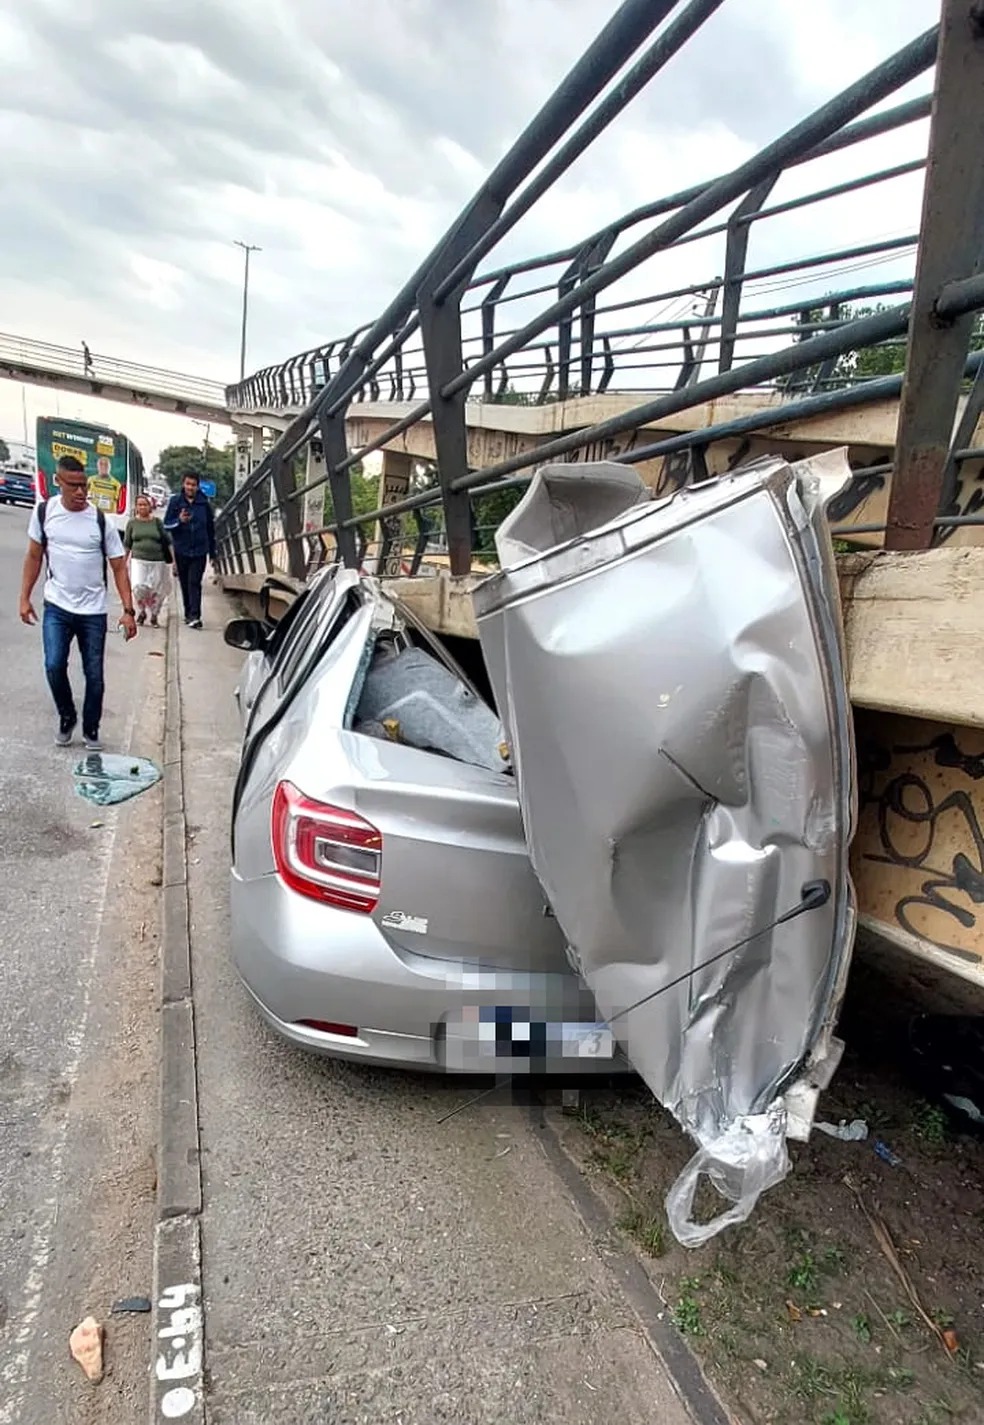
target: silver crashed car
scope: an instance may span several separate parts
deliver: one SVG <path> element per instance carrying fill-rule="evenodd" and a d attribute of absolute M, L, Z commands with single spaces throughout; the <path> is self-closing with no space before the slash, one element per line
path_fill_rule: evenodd
<path fill-rule="evenodd" d="M 625 1070 L 612 1031 L 599 1024 L 593 998 L 568 963 L 565 943 L 534 875 L 525 844 L 516 787 L 500 721 L 490 702 L 476 643 L 474 682 L 439 641 L 375 583 L 351 571 L 328 569 L 317 575 L 280 621 L 236 620 L 226 628 L 226 642 L 249 653 L 236 694 L 245 728 L 232 815 L 231 938 L 236 968 L 264 1018 L 284 1039 L 324 1054 L 394 1066 L 462 1072 Z"/>

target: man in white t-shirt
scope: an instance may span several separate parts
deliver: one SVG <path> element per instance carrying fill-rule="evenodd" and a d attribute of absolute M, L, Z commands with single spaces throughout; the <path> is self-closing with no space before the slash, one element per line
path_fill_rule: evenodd
<path fill-rule="evenodd" d="M 44 594 L 42 631 L 45 671 L 60 719 L 54 741 L 59 745 L 70 745 L 77 722 L 76 706 L 68 674 L 68 662 L 72 639 L 77 640 L 84 670 L 83 737 L 88 751 L 101 750 L 99 735 L 104 691 L 104 661 L 107 630 L 106 563 L 110 567 L 123 608 L 119 623 L 128 642 L 137 632 L 124 550 L 118 531 L 88 503 L 88 484 L 83 464 L 70 455 L 59 460 L 55 479 L 61 493 L 46 500 L 42 519 L 35 508 L 28 527 L 28 549 L 24 560 L 19 615 L 24 624 L 34 625 L 38 618 L 30 600 L 46 557 L 48 565 Z"/>

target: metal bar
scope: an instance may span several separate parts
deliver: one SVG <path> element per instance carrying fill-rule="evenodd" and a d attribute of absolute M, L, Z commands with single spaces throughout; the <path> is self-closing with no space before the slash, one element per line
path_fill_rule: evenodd
<path fill-rule="evenodd" d="M 497 305 L 505 290 L 509 280 L 509 276 L 504 276 L 493 284 L 480 304 L 481 318 L 481 340 L 483 354 L 495 349 L 495 321 Z M 485 375 L 484 384 L 486 399 L 491 400 L 493 396 L 493 373 L 490 369 Z"/>
<path fill-rule="evenodd" d="M 848 125 L 811 149 L 788 160 L 786 168 L 798 166 L 921 120 L 930 114 L 931 101 L 928 95 L 904 103 Z M 588 242 L 609 232 L 616 237 L 630 227 L 682 206 L 703 193 L 710 184 L 702 183 L 631 211 L 606 228 L 592 235 Z M 584 243 L 580 242 L 560 251 L 525 260 L 505 267 L 481 274 L 472 286 L 498 279 L 501 275 L 515 275 L 569 262 Z"/>
<path fill-rule="evenodd" d="M 350 520 L 353 512 L 351 484 L 347 472 L 343 472 L 344 463 L 347 458 L 347 440 L 345 430 L 344 412 L 329 414 L 326 410 L 320 416 L 320 426 L 326 472 L 332 499 L 336 538 L 339 557 L 346 568 L 359 568 L 355 535 L 346 522 Z"/>
<path fill-rule="evenodd" d="M 917 76 L 934 62 L 937 42 L 936 27 L 922 35 L 730 173 L 719 178 L 650 233 L 645 235 L 585 281 L 577 290 L 555 304 L 501 345 L 493 355 L 482 359 L 467 373 L 460 374 L 441 394 L 452 395 L 482 374 L 488 361 L 501 360 L 526 345 L 586 297 L 610 285 L 659 250 L 664 249 L 775 170 L 785 167 L 793 155 L 802 152 L 835 132 L 856 115 Z"/>
<path fill-rule="evenodd" d="M 741 388 L 747 372 L 753 371 L 758 379 L 769 379 L 808 364 L 831 352 L 845 351 L 905 328 L 908 307 L 902 306 L 848 324 L 834 332 L 792 346 L 751 363 L 740 370 L 717 375 L 684 392 L 672 392 L 608 420 L 538 446 L 535 450 L 474 472 L 458 481 L 459 488 L 488 493 L 525 481 L 506 481 L 498 478 L 605 439 L 657 422 L 662 417 Z M 832 408 L 864 403 L 858 392 L 874 384 L 866 381 L 862 386 L 806 398 L 809 402 L 830 401 Z M 428 490 L 386 508 L 394 514 L 435 504 L 436 496 Z M 784 402 L 755 415 L 768 416 L 770 421 L 785 423 L 801 404 Z M 711 427 L 667 439 L 672 442 L 707 441 Z M 891 383 L 902 380 L 897 376 L 877 379 L 891 392 Z M 655 448 L 648 447 L 630 454 L 640 459 Z M 359 518 L 378 518 L 379 510 Z M 664 442 L 659 442 L 656 454 L 664 453 Z M 815 414 L 818 408 L 811 404 L 810 413 Z M 976 355 L 970 361 L 976 371 Z"/>
<path fill-rule="evenodd" d="M 900 405 L 895 472 L 889 503 L 886 548 L 917 550 L 928 547 L 939 507 L 959 385 L 973 325 L 972 315 L 956 315 L 961 293 L 947 294 L 947 305 L 939 306 L 943 286 L 954 279 L 979 274 L 982 260 L 981 232 L 984 225 L 984 110 L 984 3 L 980 0 L 943 0 L 927 172 L 905 374 Z"/>
<path fill-rule="evenodd" d="M 933 529 L 945 529 L 984 525 L 984 514 L 960 516 L 937 516 L 932 520 Z M 830 532 L 833 537 L 848 537 L 855 535 L 887 532 L 887 524 L 865 523 L 854 525 L 847 525 L 831 528 Z"/>
<path fill-rule="evenodd" d="M 537 448 L 536 460 L 566 454 L 582 446 L 652 424 L 677 411 L 730 394 L 745 387 L 770 381 L 821 361 L 826 357 L 873 344 L 904 331 L 908 315 L 908 305 L 904 304 L 855 321 L 805 341 L 797 342 L 778 351 L 753 360 L 732 371 L 711 377 L 684 391 L 667 393 L 587 429 L 574 432 L 547 442 Z M 462 488 L 489 477 L 508 474 L 526 467 L 529 458 L 523 455 L 512 457 L 465 479 Z"/>
<path fill-rule="evenodd" d="M 239 527 L 242 535 L 242 541 L 249 564 L 251 573 L 256 571 L 256 564 L 252 546 L 247 543 L 249 536 L 249 521 L 246 506 L 242 505 L 238 512 Z"/>
<path fill-rule="evenodd" d="M 959 512 L 958 499 L 960 476 L 958 468 L 966 456 L 984 408 L 984 364 L 979 368 L 952 437 L 944 466 L 941 484 L 940 509 L 943 514 L 955 514 Z"/>
<path fill-rule="evenodd" d="M 833 186 L 806 194 L 798 198 L 774 205 L 742 219 L 745 224 L 749 224 L 849 193 L 926 168 L 927 159 L 922 158 L 879 171 Z"/>
<path fill-rule="evenodd" d="M 404 344 L 418 328 L 419 322 L 414 313 L 394 335 L 390 343 L 376 356 L 356 382 L 338 396 L 328 407 L 328 414 L 333 415 L 348 405 L 355 392 L 366 380 L 374 377 L 392 357 L 400 357 Z"/>
<path fill-rule="evenodd" d="M 740 307 L 745 265 L 752 217 L 759 212 L 780 176 L 780 170 L 775 170 L 748 192 L 727 222 L 727 232 L 719 356 L 719 372 L 729 371 L 733 363 L 736 333 Z"/>
<path fill-rule="evenodd" d="M 580 391 L 584 396 L 591 393 L 593 377 L 596 301 L 592 295 L 581 307 L 580 328 Z M 610 234 L 598 240 L 589 250 L 585 270 L 593 270 L 606 260 L 614 242 L 614 234 Z"/>
<path fill-rule="evenodd" d="M 418 310 L 427 366 L 434 444 L 452 575 L 469 573 L 471 565 L 471 509 L 468 497 L 456 491 L 454 481 L 468 472 L 468 437 L 465 413 L 467 390 L 445 395 L 442 388 L 453 374 L 461 371 L 463 363 L 460 305 L 463 287 L 449 294 L 442 303 L 436 300 L 436 282 L 424 284 L 418 296 Z M 490 196 L 485 203 L 474 208 L 467 223 L 460 230 L 458 240 L 463 252 L 469 252 L 497 214 L 494 200 Z"/>
<path fill-rule="evenodd" d="M 665 65 L 724 0 L 693 0 L 687 9 L 672 22 L 646 53 L 600 102 L 597 107 L 496 221 L 463 262 L 458 265 L 438 288 L 435 299 L 440 302 L 498 243 Z M 650 32 L 667 17 L 674 4 L 661 0 L 653 0 Z"/>
<path fill-rule="evenodd" d="M 925 112 L 925 101 L 919 100 L 853 124 L 845 125 L 845 116 L 853 111 L 845 96 L 840 96 L 845 105 L 837 115 L 831 116 L 829 104 L 821 113 L 829 118 L 834 131 L 823 134 L 817 127 L 817 116 L 806 122 L 813 127 L 805 135 L 801 126 L 792 133 L 805 143 L 802 151 L 790 152 L 787 159 L 788 164 L 800 163 L 823 152 L 832 152 L 867 137 L 915 120 Z M 377 321 L 368 328 L 359 343 L 359 353 L 365 357 L 371 356 L 380 340 L 400 322 L 408 319 L 412 309 L 414 293 L 423 275 L 429 272 L 434 274 L 435 264 L 444 261 L 449 242 L 460 229 L 467 215 L 463 214 L 447 236 L 434 250 Z M 864 99 L 859 98 L 853 109 L 875 102 L 895 84 L 904 82 L 903 71 L 907 63 L 913 71 L 918 60 L 915 49 L 927 43 L 932 47 L 932 35 L 923 38 L 895 59 L 876 71 L 852 91 L 860 95 L 861 89 L 865 89 Z M 316 397 L 309 411 L 289 427 L 286 435 L 296 438 L 297 434 L 306 431 L 305 417 L 309 417 L 321 404 L 335 401 L 343 391 L 351 387 L 353 376 L 348 360 L 343 360 L 334 377 Z M 639 210 L 603 230 L 605 234 L 620 231 L 654 210 L 663 211 L 686 195 L 677 195 L 675 199 L 666 199 L 646 210 Z M 517 149 L 523 149 L 520 143 L 507 157 L 513 161 L 504 167 L 501 163 L 496 171 L 500 180 L 504 176 L 522 181 L 517 166 L 530 159 L 532 151 L 528 149 L 518 156 Z M 599 274 L 593 274 L 594 286 L 587 292 L 579 289 L 576 295 L 581 305 L 603 287 L 613 275 L 609 266 L 602 270 L 603 281 L 598 281 Z M 511 273 L 534 270 L 545 265 L 549 259 L 541 257 L 526 263 L 515 264 L 504 270 Z M 720 194 L 724 179 L 708 185 L 702 185 L 698 192 L 708 195 L 714 193 Z M 249 479 L 257 480 L 270 471 L 259 467 Z M 482 283 L 494 280 L 496 274 L 483 274 Z M 249 491 L 242 490 L 233 498 L 245 500 Z M 608 384 L 609 370 L 607 356 L 604 380 Z M 484 374 L 475 367 L 470 375 Z M 895 70 L 894 77 L 889 71 L 894 64 Z M 547 315 L 546 324 L 550 325 L 551 315 Z M 533 165 L 539 159 L 533 158 Z M 881 86 L 876 93 L 876 85 Z M 585 98 L 584 104 L 591 101 Z M 703 202 L 708 203 L 705 195 Z"/>
<path fill-rule="evenodd" d="M 984 304 L 984 274 L 978 274 L 950 282 L 945 285 L 933 305 L 933 314 L 938 322 L 946 323 L 963 313 L 967 312 L 970 307 L 978 308 Z"/>
<path fill-rule="evenodd" d="M 259 537 L 259 546 L 264 562 L 265 570 L 268 574 L 273 571 L 273 562 L 270 546 L 268 514 L 262 509 L 262 496 L 258 486 L 251 494 L 251 501 L 253 508 L 253 516 Z"/>

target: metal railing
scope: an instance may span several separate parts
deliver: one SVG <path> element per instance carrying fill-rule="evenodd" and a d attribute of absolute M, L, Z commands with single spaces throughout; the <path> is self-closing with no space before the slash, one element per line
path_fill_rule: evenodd
<path fill-rule="evenodd" d="M 99 353 L 89 353 L 88 361 L 83 347 L 70 348 L 0 332 L 0 366 L 8 366 L 23 371 L 66 376 L 101 386 L 113 386 L 148 395 L 165 397 L 223 411 L 226 406 L 226 389 L 221 382 L 142 364 L 122 360 Z"/>
<path fill-rule="evenodd" d="M 272 566 L 271 519 L 297 578 L 334 537 L 333 556 L 354 567 L 377 522 L 396 541 L 400 515 L 437 513 L 454 574 L 469 571 L 475 544 L 473 500 L 521 484 L 544 459 L 569 459 L 636 433 L 692 406 L 749 390 L 769 396 L 745 417 L 621 450 L 615 458 L 633 464 L 687 452 L 685 462 L 670 462 L 673 480 L 701 477 L 713 444 L 800 418 L 901 396 L 886 544 L 925 548 L 946 529 L 975 517 L 953 505 L 962 453 L 949 443 L 962 382 L 980 369 L 969 350 L 984 296 L 978 239 L 984 217 L 984 115 L 977 99 L 984 76 L 984 6 L 973 0 L 943 0 L 942 25 L 917 38 L 730 173 L 634 210 L 561 251 L 476 272 L 505 236 L 712 14 L 722 0 L 627 0 L 377 321 L 249 377 L 226 392 L 230 408 L 257 425 L 274 412 L 288 427 L 231 498 L 219 522 L 221 560 L 228 572 Z M 922 219 L 908 231 L 819 252 L 749 264 L 749 237 L 788 216 L 868 190 L 912 181 L 925 170 Z M 468 430 L 476 402 L 537 405 L 619 392 L 627 409 L 476 469 L 469 464 Z M 425 424 L 432 456 L 430 482 L 365 514 L 353 512 L 351 474 L 363 459 Z M 810 167 L 836 152 L 858 149 L 932 115 L 927 153 L 838 183 L 809 183 Z M 904 373 L 863 380 L 856 355 L 884 345 L 906 348 Z M 357 449 L 349 449 L 345 420 L 376 402 L 410 403 L 411 410 L 371 412 L 381 429 Z M 935 65 L 935 94 L 876 108 Z M 984 384 L 976 380 L 960 428 L 964 458 L 981 412 Z M 660 283 L 670 264 L 679 273 L 681 251 L 701 280 Z M 807 188 L 769 204 L 773 190 L 796 170 Z M 306 474 L 294 468 L 308 451 Z"/>

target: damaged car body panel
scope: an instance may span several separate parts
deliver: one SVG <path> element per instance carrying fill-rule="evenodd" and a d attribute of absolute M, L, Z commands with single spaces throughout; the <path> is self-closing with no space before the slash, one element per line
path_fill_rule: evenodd
<path fill-rule="evenodd" d="M 657 501 L 632 471 L 612 464 L 545 466 L 496 535 L 502 569 L 473 595 L 483 651 L 511 745 L 530 857 L 576 964 L 635 1068 L 698 1143 L 699 1152 L 667 1201 L 672 1228 L 690 1246 L 748 1214 L 759 1192 L 787 1171 L 786 1137 L 808 1134 L 816 1094 L 832 1073 L 841 1046 L 831 1038 L 853 943 L 855 912 L 847 860 L 855 816 L 854 757 L 834 561 L 822 507 L 849 474 L 842 452 L 796 466 L 768 459 Z M 733 1206 L 710 1225 L 690 1221 L 691 1198 L 703 1170 Z"/>

